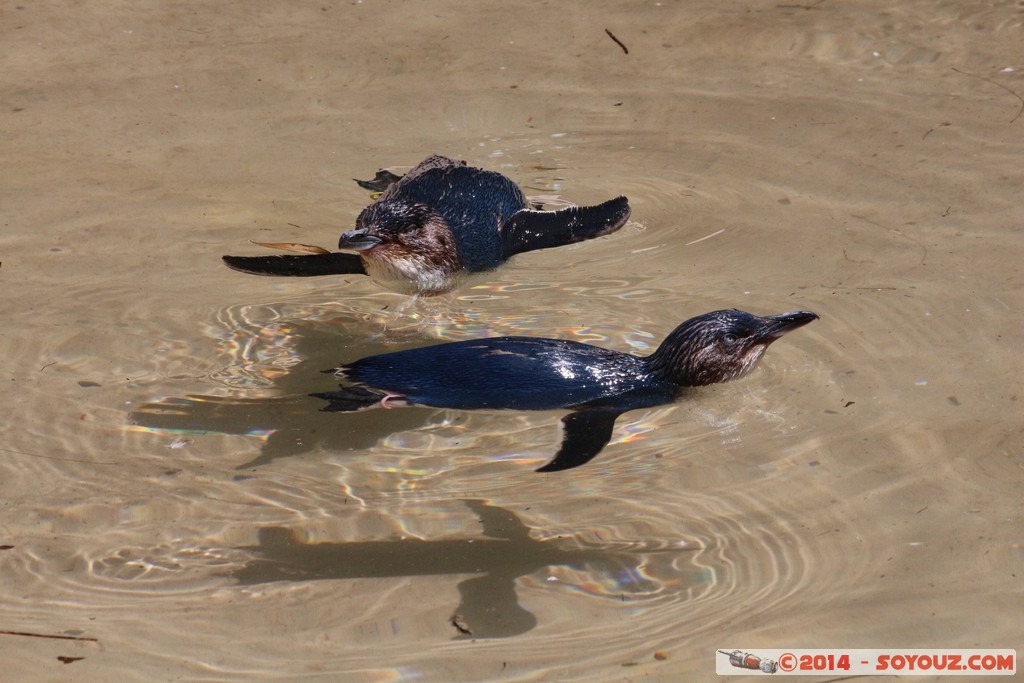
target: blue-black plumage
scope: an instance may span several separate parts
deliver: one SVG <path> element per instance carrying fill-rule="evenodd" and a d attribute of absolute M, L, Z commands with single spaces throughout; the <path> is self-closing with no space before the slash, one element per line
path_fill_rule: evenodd
<path fill-rule="evenodd" d="M 365 273 L 376 279 L 424 294 L 435 294 L 453 289 L 459 273 L 484 271 L 496 268 L 517 253 L 560 246 L 605 235 L 620 228 L 631 214 L 627 198 L 621 197 L 590 207 L 572 207 L 555 211 L 534 211 L 522 191 L 513 181 L 498 173 L 468 166 L 463 162 L 436 155 L 427 158 L 402 177 L 383 171 L 372 181 L 357 181 L 361 186 L 381 191 L 381 195 L 358 216 L 355 229 L 342 234 L 338 248 L 356 252 L 249 257 L 225 256 L 224 260 L 231 268 L 257 274 L 291 276 Z"/>
<path fill-rule="evenodd" d="M 643 358 L 573 341 L 529 337 L 498 337 L 436 345 L 364 358 L 342 367 L 339 374 L 356 385 L 379 389 L 400 396 L 406 403 L 456 409 L 502 409 L 539 410 L 569 408 L 610 398 L 655 396 L 670 401 L 676 387 L 650 372 Z"/>
<path fill-rule="evenodd" d="M 710 312 L 687 320 L 672 331 L 652 355 L 638 356 L 566 340 L 529 337 L 502 337 L 447 343 L 367 357 L 331 370 L 344 380 L 341 391 L 313 394 L 330 402 L 323 410 L 344 412 L 382 405 L 418 405 L 457 409 L 506 409 L 529 410 L 568 409 L 574 411 L 563 418 L 566 430 L 562 446 L 553 461 L 538 471 L 554 471 L 578 466 L 591 460 L 609 441 L 614 423 L 621 412 L 672 402 L 686 388 L 734 380 L 752 371 L 769 345 L 781 336 L 818 318 L 807 310 L 762 317 L 734 309 Z"/>

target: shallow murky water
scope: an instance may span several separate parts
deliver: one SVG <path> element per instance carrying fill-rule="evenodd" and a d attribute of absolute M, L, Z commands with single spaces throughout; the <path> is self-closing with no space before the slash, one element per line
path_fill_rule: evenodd
<path fill-rule="evenodd" d="M 0 342 L 7 419 L 0 444 L 0 640 L 7 681 L 208 680 L 482 681 L 710 680 L 716 648 L 1020 647 L 1024 425 L 1020 417 L 1024 118 L 1021 3 L 696 3 L 503 5 L 499 4 L 29 3 L 4 9 L 1 280 L 6 298 Z M 329 415 L 307 394 L 334 386 L 322 370 L 370 353 L 495 334 L 556 336 L 646 354 L 683 318 L 725 306 L 764 314 L 810 308 L 822 319 L 779 342 L 748 379 L 699 391 L 687 401 L 621 416 L 611 443 L 591 465 L 554 475 L 533 473 L 558 447 L 560 414 L 412 409 Z M 435 151 L 507 174 L 531 193 L 587 203 L 627 194 L 633 219 L 616 235 L 558 250 L 527 253 L 441 297 L 414 300 L 359 277 L 291 280 L 250 277 L 222 267 L 221 253 L 262 253 L 249 240 L 332 244 L 371 198 L 351 182 L 385 166 L 401 171 Z"/>

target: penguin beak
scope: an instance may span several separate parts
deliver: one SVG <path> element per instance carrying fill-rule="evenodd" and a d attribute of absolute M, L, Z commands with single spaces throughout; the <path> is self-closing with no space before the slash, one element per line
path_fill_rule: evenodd
<path fill-rule="evenodd" d="M 366 251 L 382 243 L 383 240 L 377 236 L 368 233 L 367 229 L 363 228 L 346 232 L 342 234 L 339 240 L 339 248 L 357 251 Z"/>
<path fill-rule="evenodd" d="M 763 343 L 771 343 L 789 332 L 805 325 L 819 318 L 818 314 L 808 311 L 797 311 L 763 317 L 764 327 L 757 335 L 758 339 Z"/>

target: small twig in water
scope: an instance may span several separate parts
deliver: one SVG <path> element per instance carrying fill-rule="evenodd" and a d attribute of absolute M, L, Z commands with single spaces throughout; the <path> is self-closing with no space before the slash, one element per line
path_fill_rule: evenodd
<path fill-rule="evenodd" d="M 981 75 L 976 74 L 960 70 L 955 67 L 951 67 L 955 72 L 974 77 L 1000 87 L 1013 95 L 1021 102 L 1021 106 L 1017 113 L 1009 123 L 1013 123 L 1024 114 L 1024 98 L 1016 92 L 1008 87 L 996 81 Z"/>
<path fill-rule="evenodd" d="M 115 461 L 97 461 L 82 459 L 60 457 L 28 452 L 15 449 L 5 448 L 0 447 L 0 451 L 5 452 L 18 454 L 33 457 L 66 462 L 74 462 L 85 463 L 95 465 L 118 465 L 122 463 Z"/>
<path fill-rule="evenodd" d="M 922 140 L 927 138 L 931 133 L 936 131 L 939 127 L 946 127 L 952 125 L 951 123 L 947 122 L 942 122 L 937 126 L 932 128 L 925 132 L 923 136 L 922 135 Z"/>
<path fill-rule="evenodd" d="M 716 232 L 715 232 L 693 241 L 687 243 L 683 246 L 690 246 L 711 238 L 716 236 L 726 231 L 722 229 Z"/>
<path fill-rule="evenodd" d="M 472 635 L 472 631 L 464 624 L 462 615 L 457 614 L 453 614 L 450 619 L 451 625 L 462 635 Z"/>
<path fill-rule="evenodd" d="M 608 36 L 622 49 L 625 54 L 629 54 L 629 50 L 610 30 L 606 28 L 605 31 Z"/>
<path fill-rule="evenodd" d="M 0 635 L 10 635 L 41 638 L 79 641 L 98 642 L 98 639 L 93 637 L 56 635 L 4 630 L 0 630 Z"/>

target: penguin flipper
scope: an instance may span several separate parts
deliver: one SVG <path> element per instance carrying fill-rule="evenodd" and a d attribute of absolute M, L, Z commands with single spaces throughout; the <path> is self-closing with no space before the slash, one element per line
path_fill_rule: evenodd
<path fill-rule="evenodd" d="M 259 256 L 233 256 L 227 255 L 222 257 L 226 265 L 235 270 L 252 274 L 272 276 L 294 276 L 301 277 L 340 274 L 367 274 L 360 257 L 356 254 L 337 252 L 322 254 L 298 254 Z"/>
<path fill-rule="evenodd" d="M 403 177 L 386 170 L 377 170 L 375 177 L 371 180 L 363 180 L 353 179 L 361 187 L 372 192 L 382 192 L 392 185 L 399 181 Z"/>
<path fill-rule="evenodd" d="M 562 444 L 558 452 L 550 462 L 535 471 L 539 472 L 552 472 L 570 469 L 586 464 L 598 454 L 610 440 L 616 419 L 624 411 L 605 409 L 586 409 L 570 413 L 562 418 L 564 433 Z"/>
<path fill-rule="evenodd" d="M 354 412 L 379 405 L 386 396 L 361 387 L 341 387 L 339 391 L 331 392 L 313 393 L 309 396 L 327 400 L 329 404 L 319 410 L 326 412 Z"/>
<path fill-rule="evenodd" d="M 501 228 L 505 258 L 524 252 L 561 246 L 609 234 L 624 225 L 631 212 L 627 198 L 621 196 L 594 206 L 578 206 L 552 211 L 539 211 L 524 209 L 516 212 Z"/>

